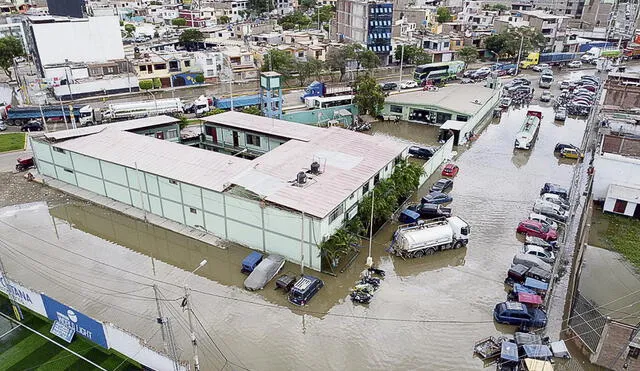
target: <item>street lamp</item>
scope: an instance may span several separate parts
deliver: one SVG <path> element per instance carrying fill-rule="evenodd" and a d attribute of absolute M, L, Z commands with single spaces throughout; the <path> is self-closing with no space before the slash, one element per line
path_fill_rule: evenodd
<path fill-rule="evenodd" d="M 190 332 L 191 339 L 193 347 L 193 353 L 194 367 L 195 371 L 199 371 L 198 347 L 195 332 L 193 328 L 191 311 L 192 312 L 190 300 L 190 288 L 188 287 L 187 280 L 195 274 L 195 272 L 207 264 L 207 260 L 203 259 L 199 264 L 190 274 L 186 276 L 183 283 L 185 294 L 182 307 L 186 306 L 188 314 L 188 320 Z"/>
<path fill-rule="evenodd" d="M 158 114 L 158 110 L 157 101 L 155 95 L 155 94 L 150 91 L 146 90 L 146 93 L 150 94 L 152 97 L 154 102 L 155 110 L 154 115 L 156 115 Z"/>
<path fill-rule="evenodd" d="M 398 85 L 398 89 L 401 90 L 402 79 L 403 69 L 404 48 L 404 46 L 406 45 L 402 44 L 401 45 L 401 50 L 400 67 L 399 80 Z"/>
<path fill-rule="evenodd" d="M 229 55 L 224 55 L 226 61 L 227 61 L 229 68 L 229 81 L 230 101 L 230 110 L 232 111 L 234 110 L 233 89 L 233 70 Z"/>
<path fill-rule="evenodd" d="M 518 54 L 517 62 L 516 67 L 515 74 L 517 77 L 519 70 L 519 66 L 521 58 L 522 51 L 523 45 L 524 35 L 522 32 L 520 35 L 521 37 L 521 41 Z"/>
<path fill-rule="evenodd" d="M 491 50 L 488 51 L 490 52 L 496 56 L 496 63 L 499 63 L 499 54 Z"/>

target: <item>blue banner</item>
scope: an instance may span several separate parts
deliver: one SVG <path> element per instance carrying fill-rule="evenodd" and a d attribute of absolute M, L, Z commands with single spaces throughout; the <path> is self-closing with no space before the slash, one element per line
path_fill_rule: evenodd
<path fill-rule="evenodd" d="M 76 333 L 105 348 L 109 348 L 104 331 L 103 324 L 51 298 L 44 294 L 41 294 L 46 312 L 48 318 L 54 321 L 58 321 L 62 324 L 75 330 Z"/>

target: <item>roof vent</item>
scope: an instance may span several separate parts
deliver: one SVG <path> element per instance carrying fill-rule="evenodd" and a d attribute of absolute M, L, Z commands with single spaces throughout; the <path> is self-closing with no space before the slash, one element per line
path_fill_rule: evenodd
<path fill-rule="evenodd" d="M 315 161 L 311 163 L 310 168 L 310 173 L 317 175 L 320 174 L 320 166 L 319 162 Z"/>

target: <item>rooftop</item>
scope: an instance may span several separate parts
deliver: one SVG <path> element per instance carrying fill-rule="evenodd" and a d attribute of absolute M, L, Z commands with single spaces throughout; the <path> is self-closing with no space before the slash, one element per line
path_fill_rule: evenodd
<path fill-rule="evenodd" d="M 322 134 L 324 130 L 320 128 L 308 125 L 294 124 L 287 121 L 259 116 L 250 116 L 248 120 L 247 115 L 239 112 L 230 111 L 227 112 L 202 118 L 204 121 L 228 127 L 233 127 L 267 135 L 288 139 L 294 139 L 306 142 L 317 136 Z"/>
<path fill-rule="evenodd" d="M 529 11 L 522 11 L 520 12 L 521 14 L 546 20 L 570 18 L 570 17 L 560 15 L 556 15 L 544 12 L 545 11 L 539 10 L 533 10 Z"/>
<path fill-rule="evenodd" d="M 447 86 L 436 91 L 419 91 L 392 95 L 386 98 L 385 103 L 400 104 L 422 106 L 434 106 L 460 113 L 472 115 L 478 112 L 482 106 L 488 102 L 497 91 L 477 84 L 454 84 L 456 85 Z"/>
<path fill-rule="evenodd" d="M 84 136 L 101 132 L 108 129 L 112 129 L 122 131 L 126 131 L 140 129 L 159 125 L 163 125 L 180 122 L 180 120 L 170 116 L 162 115 L 124 121 L 101 125 L 81 127 L 82 128 L 72 129 L 48 133 L 43 134 L 46 138 L 55 141 L 69 139 Z"/>

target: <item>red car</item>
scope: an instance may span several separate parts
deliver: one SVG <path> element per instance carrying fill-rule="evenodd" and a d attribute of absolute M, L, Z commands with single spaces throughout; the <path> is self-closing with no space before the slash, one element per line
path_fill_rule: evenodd
<path fill-rule="evenodd" d="M 441 174 L 444 176 L 451 177 L 455 177 L 457 174 L 459 170 L 459 168 L 457 165 L 450 163 L 449 163 L 443 169 Z"/>
<path fill-rule="evenodd" d="M 517 228 L 517 233 L 523 233 L 528 236 L 538 237 L 543 239 L 546 241 L 557 240 L 557 233 L 556 231 L 541 223 L 540 222 L 528 219 L 524 221 L 520 222 Z"/>

